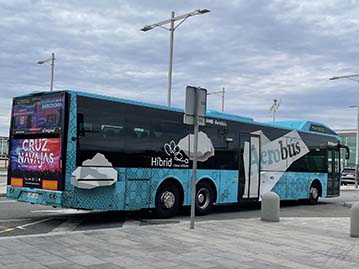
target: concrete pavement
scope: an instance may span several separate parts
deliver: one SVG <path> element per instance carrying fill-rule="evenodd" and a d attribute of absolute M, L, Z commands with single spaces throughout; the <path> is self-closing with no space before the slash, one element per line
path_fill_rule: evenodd
<path fill-rule="evenodd" d="M 177 224 L 146 226 L 129 225 L 109 230 L 65 233 L 54 233 L 50 235 L 43 235 L 8 238 L 0 238 L 0 268 L 167 268 L 171 267 L 176 268 L 359 268 L 359 239 L 349 238 L 349 218 L 282 218 L 279 223 L 273 223 L 263 222 L 256 218 L 250 219 L 198 222 L 194 230 L 190 230 L 188 221 Z"/>
<path fill-rule="evenodd" d="M 166 268 L 170 267 L 179 268 L 359 268 L 359 238 L 349 238 L 350 218 L 281 218 L 280 223 L 272 223 L 262 222 L 258 218 L 197 222 L 195 230 L 190 230 L 188 221 L 175 224 L 141 226 L 134 220 L 119 228 L 92 231 L 70 232 L 54 232 L 49 234 L 8 237 L 0 237 L 0 268 L 144 268 Z M 4 194 L 6 181 L 0 180 L 0 195 Z M 344 187 L 345 191 L 357 191 L 352 187 Z"/>
<path fill-rule="evenodd" d="M 13 237 L 5 236 L 0 238 L 0 268 L 144 268 L 165 268 L 169 267 L 180 268 L 359 268 L 359 238 L 349 238 L 350 221 L 348 217 L 337 218 L 319 217 L 287 217 L 281 219 L 279 223 L 262 222 L 259 218 L 241 219 L 232 219 L 216 221 L 204 221 L 196 223 L 196 230 L 190 230 L 188 222 L 182 220 L 180 224 L 150 225 L 144 225 L 135 220 L 126 222 L 121 228 L 116 228 L 90 231 L 60 232 L 53 232 L 49 234 L 19 236 Z M 21 229 L 32 229 L 31 225 Z M 2 233 L 7 233 L 3 228 Z"/>

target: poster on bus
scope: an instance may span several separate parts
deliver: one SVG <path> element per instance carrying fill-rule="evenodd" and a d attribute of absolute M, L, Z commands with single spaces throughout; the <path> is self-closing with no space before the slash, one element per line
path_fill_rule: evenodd
<path fill-rule="evenodd" d="M 61 138 L 34 138 L 32 139 L 13 139 L 11 147 L 10 158 L 11 177 L 16 178 L 22 178 L 24 187 L 42 188 L 42 180 L 54 180 L 58 181 L 61 177 Z M 58 182 L 54 185 L 58 186 Z"/>
<path fill-rule="evenodd" d="M 13 109 L 13 128 L 16 133 L 32 133 L 36 132 L 47 133 L 53 133 L 58 132 L 61 128 L 64 106 L 64 93 L 57 94 L 51 94 L 39 96 L 35 96 L 15 99 Z"/>

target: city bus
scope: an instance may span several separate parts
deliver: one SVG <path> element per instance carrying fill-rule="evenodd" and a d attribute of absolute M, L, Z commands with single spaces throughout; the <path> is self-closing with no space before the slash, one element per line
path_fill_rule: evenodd
<path fill-rule="evenodd" d="M 151 209 L 163 218 L 174 217 L 181 207 L 190 205 L 193 149 L 193 127 L 183 123 L 184 112 L 180 109 L 75 91 L 54 91 L 28 94 L 13 99 L 9 140 L 9 156 L 7 198 L 27 203 L 66 208 L 126 211 L 130 210 Z M 263 194 L 270 191 L 278 194 L 281 200 L 295 200 L 304 199 L 314 205 L 320 198 L 340 196 L 340 148 L 345 147 L 336 133 L 321 123 L 306 121 L 291 121 L 260 123 L 251 118 L 208 110 L 204 126 L 199 128 L 198 167 L 196 183 L 196 215 L 208 214 L 214 205 L 229 204 L 239 204 L 245 201 L 260 201 Z"/>

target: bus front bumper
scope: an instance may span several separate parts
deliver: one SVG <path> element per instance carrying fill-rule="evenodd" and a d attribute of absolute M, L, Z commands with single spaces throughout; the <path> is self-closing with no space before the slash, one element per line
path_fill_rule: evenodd
<path fill-rule="evenodd" d="M 62 192 L 60 191 L 51 191 L 39 189 L 23 188 L 8 186 L 7 187 L 7 198 L 9 199 L 13 199 L 18 201 L 25 202 L 33 204 L 39 204 L 43 205 L 61 207 L 62 205 Z"/>

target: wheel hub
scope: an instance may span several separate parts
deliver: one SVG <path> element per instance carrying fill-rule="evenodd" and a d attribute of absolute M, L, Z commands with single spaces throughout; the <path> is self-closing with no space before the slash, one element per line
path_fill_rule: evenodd
<path fill-rule="evenodd" d="M 311 196 L 315 199 L 319 198 L 318 197 L 318 192 L 317 188 L 313 188 L 313 186 L 310 191 L 311 192 Z"/>
<path fill-rule="evenodd" d="M 162 203 L 164 207 L 168 209 L 173 207 L 175 203 L 175 196 L 172 192 L 168 191 L 166 191 L 162 194 L 161 199 L 161 203 Z"/>
<path fill-rule="evenodd" d="M 201 188 L 197 193 L 197 197 L 198 207 L 202 209 L 204 209 L 208 207 L 210 201 L 209 200 L 209 191 L 205 188 Z"/>
<path fill-rule="evenodd" d="M 198 201 L 199 203 L 203 203 L 205 198 L 205 197 L 201 192 L 198 196 Z"/>

